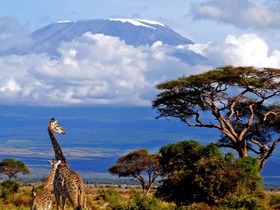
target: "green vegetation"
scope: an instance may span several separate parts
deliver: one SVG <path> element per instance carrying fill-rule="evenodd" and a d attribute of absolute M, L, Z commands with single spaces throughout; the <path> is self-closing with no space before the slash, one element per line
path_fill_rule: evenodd
<path fill-rule="evenodd" d="M 18 182 L 14 180 L 9 180 L 1 182 L 0 187 L 0 209 L 3 210 L 25 210 L 30 209 L 31 191 L 27 190 L 26 191 L 26 187 L 21 187 L 19 182 Z"/>
<path fill-rule="evenodd" d="M 25 174 L 29 174 L 30 172 L 29 170 L 23 162 L 14 160 L 12 159 L 3 159 L 0 164 L 0 173 L 2 173 L 8 176 L 10 178 L 8 179 L 17 178 L 17 174 L 20 173 Z"/>
<path fill-rule="evenodd" d="M 259 158 L 260 162 L 259 166 L 261 170 L 265 163 L 271 155 L 280 139 L 278 138 L 280 131 L 279 123 L 280 115 L 279 93 L 280 91 L 280 69 L 265 68 L 261 69 L 250 67 L 241 67 L 225 66 L 207 72 L 195 75 L 181 77 L 175 80 L 167 81 L 159 84 L 155 87 L 161 91 L 153 102 L 153 108 L 157 109 L 159 113 L 158 117 L 177 118 L 189 126 L 218 129 L 221 133 L 221 137 L 218 141 L 219 146 L 233 149 L 239 154 L 239 158 L 249 156 L 249 152 L 254 153 Z M 205 111 L 211 118 L 205 118 Z"/>
<path fill-rule="evenodd" d="M 119 158 L 115 164 L 109 168 L 109 172 L 120 177 L 132 177 L 140 184 L 141 189 L 136 188 L 131 190 L 118 188 L 89 188 L 86 192 L 88 209 L 129 210 L 222 210 L 266 210 L 280 209 L 280 194 L 276 192 L 268 192 L 263 189 L 260 171 L 267 160 L 272 154 L 280 138 L 273 139 L 275 135 L 280 133 L 280 104 L 271 103 L 272 99 L 280 96 L 280 70 L 267 68 L 261 69 L 250 67 L 238 67 L 226 66 L 194 76 L 184 77 L 160 84 L 156 87 L 162 91 L 153 102 L 153 107 L 158 109 L 160 117 L 173 117 L 178 118 L 189 126 L 212 128 L 221 130 L 221 137 L 216 144 L 202 145 L 195 140 L 181 141 L 161 147 L 158 154 L 151 154 L 145 149 L 135 150 Z M 23 163 L 9 159 L 4 159 L 0 164 L 0 172 L 5 174 L 10 178 L 0 184 L 0 209 L 6 210 L 23 209 L 29 209 L 29 203 L 31 199 L 31 187 L 22 187 L 15 179 L 18 172 L 28 175 L 29 171 Z M 239 156 L 236 159 L 232 153 L 223 154 L 219 147 L 229 147 L 236 151 Z M 205 111 L 212 114 L 213 121 L 204 119 L 201 113 Z M 161 178 L 158 186 L 153 188 L 155 180 Z M 249 156 L 249 151 L 256 154 L 256 158 Z M 267 145 L 272 142 L 271 146 Z"/>
<path fill-rule="evenodd" d="M 162 179 L 160 183 L 152 194 L 134 193 L 132 190 L 128 195 L 123 195 L 115 189 L 101 192 L 101 196 L 105 203 L 107 209 L 190 209 L 245 209 L 249 210 L 262 209 L 272 209 L 271 206 L 277 206 L 278 202 L 276 198 L 272 196 L 268 197 L 265 191 L 262 187 L 262 180 L 259 169 L 259 160 L 249 156 L 235 159 L 232 153 L 223 154 L 217 145 L 213 144 L 206 145 L 202 145 L 198 142 L 193 140 L 188 140 L 166 145 L 159 149 L 158 173 Z M 139 173 L 139 164 L 143 169 L 147 162 L 136 162 L 140 159 L 133 156 L 143 150 L 136 150 L 122 157 L 118 160 L 128 160 L 121 162 L 121 169 L 119 172 Z"/>
<path fill-rule="evenodd" d="M 160 159 L 159 155 L 155 154 L 149 154 L 148 150 L 143 149 L 139 149 L 131 152 L 128 154 L 118 159 L 117 163 L 112 166 L 108 169 L 111 174 L 117 175 L 120 177 L 131 177 L 135 179 L 141 186 L 142 190 L 147 194 L 148 194 L 152 187 L 157 177 L 160 175 L 161 171 L 161 167 L 159 163 L 159 159 Z M 145 179 L 144 174 L 148 175 L 148 181 L 145 181 Z"/>
<path fill-rule="evenodd" d="M 156 195 L 161 198 L 170 202 L 174 202 L 179 206 L 184 206 L 189 204 L 202 202 L 212 206 L 218 206 L 222 204 L 233 208 L 246 206 L 247 209 L 253 205 L 253 209 L 262 202 L 263 196 L 263 191 L 261 186 L 262 180 L 259 174 L 259 162 L 257 159 L 250 157 L 238 158 L 236 161 L 230 153 L 223 156 L 217 145 L 211 144 L 204 146 L 195 141 L 184 141 L 164 146 L 160 149 L 161 163 L 163 170 L 162 176 L 163 176 L 162 184 L 158 187 Z"/>
<path fill-rule="evenodd" d="M 262 203 L 257 196 L 252 197 L 248 194 L 241 194 L 227 197 L 220 205 L 212 206 L 203 202 L 197 202 L 183 206 L 177 206 L 172 202 L 166 202 L 161 199 L 154 196 L 154 193 L 150 193 L 149 195 L 143 194 L 140 189 L 130 189 L 106 187 L 92 188 L 88 188 L 86 192 L 87 198 L 87 205 L 88 209 L 124 210 L 233 210 L 237 209 L 246 210 L 251 209 L 258 210 L 275 210 L 280 208 L 280 193 L 276 191 L 266 191 L 261 194 Z M 29 210 L 30 208 L 29 204 L 32 198 L 31 194 L 32 188 L 31 186 L 20 186 L 17 192 L 12 194 L 6 199 L 0 198 L 0 210 Z M 66 209 L 70 208 L 69 202 Z M 53 202 L 55 202 L 54 195 L 53 197 Z"/>
<path fill-rule="evenodd" d="M 107 209 L 128 210 L 136 209 L 139 210 L 169 210 L 175 207 L 174 205 L 165 203 L 153 196 L 147 195 L 135 190 L 131 190 L 128 195 L 123 195 L 116 190 L 117 189 L 110 189 L 106 190 L 101 193 L 104 199 L 104 201 L 108 203 Z"/>
<path fill-rule="evenodd" d="M 20 183 L 14 180 L 9 179 L 9 180 L 1 182 L 0 184 L 1 190 L 1 196 L 0 196 L 2 199 L 7 200 L 9 198 L 11 194 L 16 193 L 17 193 L 20 186 Z"/>

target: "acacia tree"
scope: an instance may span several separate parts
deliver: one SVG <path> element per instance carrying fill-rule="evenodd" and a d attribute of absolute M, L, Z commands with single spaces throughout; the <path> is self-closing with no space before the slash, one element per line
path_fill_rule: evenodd
<path fill-rule="evenodd" d="M 27 174 L 31 173 L 30 172 L 29 170 L 23 162 L 14 160 L 12 159 L 3 159 L 0 164 L 0 173 L 2 173 L 8 176 L 10 178 L 8 179 L 16 178 L 18 173 Z"/>
<path fill-rule="evenodd" d="M 280 69 L 264 68 L 260 69 L 252 67 L 242 67 L 224 66 L 204 73 L 188 76 L 184 76 L 175 80 L 168 81 L 157 85 L 156 88 L 161 91 L 153 102 L 153 108 L 157 109 L 159 113 L 158 118 L 163 117 L 171 117 L 178 118 L 189 126 L 219 129 L 221 132 L 221 137 L 218 142 L 218 146 L 229 147 L 237 151 L 240 157 L 247 157 L 249 150 L 256 154 L 260 160 L 260 169 L 262 169 L 266 161 L 271 155 L 280 139 L 277 135 L 280 131 L 279 127 L 280 105 L 275 101 L 279 101 L 280 91 Z M 212 118 L 212 120 L 206 119 L 202 117 L 202 112 L 207 112 Z"/>
<path fill-rule="evenodd" d="M 118 175 L 120 177 L 131 177 L 135 179 L 141 186 L 142 189 L 144 193 L 148 194 L 152 187 L 157 177 L 160 175 L 161 171 L 161 167 L 159 163 L 159 156 L 156 154 L 149 154 L 148 150 L 143 149 L 139 149 L 131 152 L 128 154 L 118 159 L 118 161 L 112 166 L 108 169 L 110 173 L 114 175 Z M 147 183 L 146 184 L 145 177 L 145 173 L 148 177 Z"/>

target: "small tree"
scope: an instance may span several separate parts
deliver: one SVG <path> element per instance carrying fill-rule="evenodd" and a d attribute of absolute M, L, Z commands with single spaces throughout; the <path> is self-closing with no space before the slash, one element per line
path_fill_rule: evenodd
<path fill-rule="evenodd" d="M 20 173 L 25 174 L 29 174 L 30 172 L 29 170 L 23 162 L 14 160 L 12 159 L 3 159 L 0 164 L 0 173 L 2 173 L 8 176 L 10 178 L 8 179 L 17 178 L 17 174 Z"/>
<path fill-rule="evenodd" d="M 280 140 L 278 136 L 280 132 L 279 126 L 280 112 L 280 106 L 279 102 L 280 94 L 280 69 L 264 68 L 260 69 L 252 67 L 241 67 L 225 66 L 203 73 L 189 76 L 161 83 L 155 87 L 161 91 L 153 102 L 153 108 L 157 109 L 159 113 L 159 117 L 171 117 L 178 118 L 189 126 L 218 129 L 221 133 L 221 137 L 218 143 L 219 146 L 232 148 L 237 151 L 240 157 L 247 157 L 250 150 L 257 155 L 260 161 L 260 169 L 262 169 L 266 161 L 272 154 L 277 144 Z M 211 119 L 202 117 L 205 111 Z"/>
<path fill-rule="evenodd" d="M 142 189 L 144 193 L 148 194 L 152 187 L 157 177 L 160 175 L 161 171 L 161 167 L 159 164 L 159 156 L 156 154 L 149 154 L 147 150 L 143 149 L 139 149 L 132 152 L 118 159 L 117 163 L 112 166 L 108 169 L 110 173 L 114 175 L 118 175 L 120 177 L 131 177 L 135 179 L 141 186 Z M 147 184 L 144 175 L 148 175 L 148 177 Z"/>

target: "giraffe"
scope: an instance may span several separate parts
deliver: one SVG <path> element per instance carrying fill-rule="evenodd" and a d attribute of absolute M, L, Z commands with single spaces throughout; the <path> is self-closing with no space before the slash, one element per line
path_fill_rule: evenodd
<path fill-rule="evenodd" d="M 54 192 L 57 206 L 57 210 L 61 209 L 60 208 L 60 195 L 62 198 L 62 210 L 64 210 L 67 198 L 69 200 L 74 210 L 80 210 L 83 206 L 86 210 L 86 201 L 84 189 L 84 185 L 83 181 L 79 175 L 75 172 L 71 170 L 63 153 L 60 146 L 58 141 L 53 133 L 67 134 L 55 118 L 51 118 L 50 122 L 48 124 L 48 131 L 54 151 L 56 160 L 61 160 L 61 164 L 58 167 L 56 171 L 54 182 L 53 181 L 54 187 Z"/>
<path fill-rule="evenodd" d="M 56 169 L 61 162 L 60 160 L 58 161 L 50 161 L 48 162 L 52 165 L 52 169 L 44 185 L 43 189 L 41 193 L 37 195 L 36 194 L 33 187 L 32 193 L 34 197 L 33 198 L 31 206 L 31 210 L 51 210 L 52 208 L 52 203 L 51 196 L 53 189 L 53 182 L 55 177 Z"/>

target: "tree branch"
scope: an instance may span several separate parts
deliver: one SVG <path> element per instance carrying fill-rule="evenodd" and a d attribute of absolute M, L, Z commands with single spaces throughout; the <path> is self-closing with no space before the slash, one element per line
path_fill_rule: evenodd
<path fill-rule="evenodd" d="M 260 166 L 260 170 L 262 169 L 265 163 L 272 154 L 277 145 L 280 140 L 280 138 L 276 138 L 278 139 L 275 139 L 272 145 L 269 150 L 261 161 Z"/>

